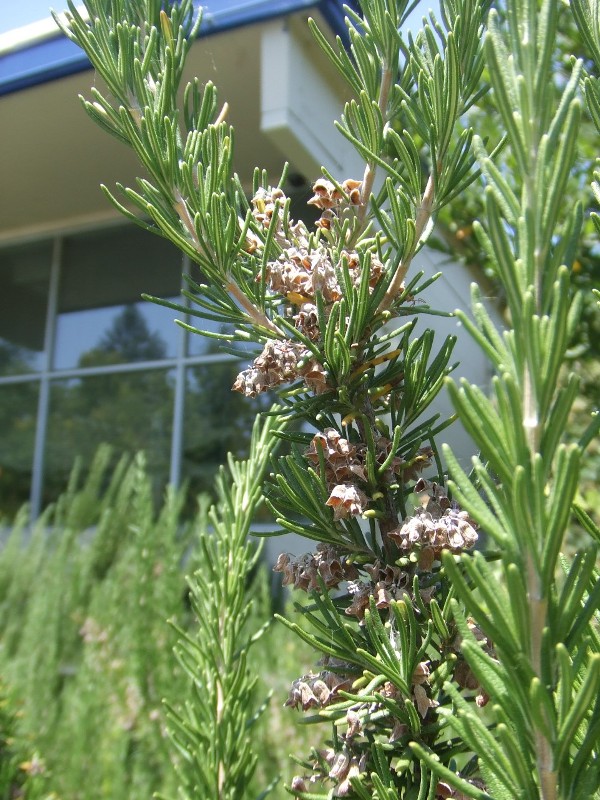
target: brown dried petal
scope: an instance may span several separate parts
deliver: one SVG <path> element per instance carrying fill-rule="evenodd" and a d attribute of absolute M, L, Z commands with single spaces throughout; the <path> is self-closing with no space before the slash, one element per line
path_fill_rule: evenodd
<path fill-rule="evenodd" d="M 299 369 L 299 373 L 303 379 L 308 389 L 319 395 L 329 390 L 330 388 L 327 383 L 327 375 L 323 366 L 316 359 L 312 359 L 305 363 L 303 367 Z"/>
<path fill-rule="evenodd" d="M 389 738 L 389 742 L 392 743 L 400 739 L 409 732 L 408 726 L 396 719 L 395 723 Z"/>
<path fill-rule="evenodd" d="M 330 230 L 331 228 L 332 220 L 336 218 L 336 214 L 330 209 L 324 209 L 320 218 L 316 221 L 315 226 L 323 230 Z"/>
<path fill-rule="evenodd" d="M 421 685 L 416 685 L 413 689 L 413 693 L 418 710 L 422 718 L 424 719 L 428 712 L 429 708 L 438 706 L 440 704 L 428 696 L 425 688 Z"/>
<path fill-rule="evenodd" d="M 430 674 L 429 663 L 428 661 L 424 661 L 419 663 L 413 672 L 412 681 L 414 685 L 419 685 L 425 683 L 428 679 Z"/>
<path fill-rule="evenodd" d="M 336 754 L 330 769 L 329 776 L 331 779 L 343 780 L 347 774 L 350 763 L 350 758 L 348 754 L 344 752 L 341 752 Z"/>
<path fill-rule="evenodd" d="M 416 456 L 411 460 L 410 464 L 402 463 L 397 470 L 397 474 L 401 474 L 404 482 L 416 480 L 419 474 L 425 469 L 430 466 L 434 453 L 430 446 L 421 447 Z M 414 486 L 414 491 L 417 493 L 424 490 L 418 488 L 420 481 Z"/>
<path fill-rule="evenodd" d="M 371 595 L 371 586 L 361 581 L 353 581 L 348 584 L 348 590 L 353 598 L 352 603 L 345 609 L 345 613 L 350 616 L 356 616 L 362 623 L 365 613 L 369 606 L 369 599 Z"/>
<path fill-rule="evenodd" d="M 432 568 L 433 564 L 435 560 L 435 554 L 433 549 L 429 546 L 425 546 L 419 553 L 419 558 L 418 565 L 420 570 L 424 572 L 430 572 Z"/>
<path fill-rule="evenodd" d="M 347 196 L 349 202 L 353 205 L 359 205 L 361 201 L 361 194 L 360 190 L 362 185 L 361 181 L 353 179 L 347 179 L 341 184 L 344 191 Z"/>
<path fill-rule="evenodd" d="M 356 735 L 360 733 L 362 729 L 362 724 L 361 719 L 358 713 L 352 709 L 348 709 L 346 716 L 346 720 L 348 725 L 347 738 L 352 738 Z"/>
<path fill-rule="evenodd" d="M 461 688 L 471 690 L 478 688 L 479 684 L 478 680 L 467 663 L 461 660 L 457 664 L 454 670 L 454 674 L 453 675 L 454 679 Z"/>
<path fill-rule="evenodd" d="M 339 785 L 334 793 L 334 796 L 343 797 L 347 796 L 352 788 L 351 783 L 351 779 L 360 775 L 361 771 L 360 767 L 355 758 L 353 758 L 345 778 Z"/>
<path fill-rule="evenodd" d="M 366 494 L 353 484 L 349 483 L 343 483 L 334 487 L 326 504 L 334 509 L 334 520 L 344 519 L 350 516 L 355 516 L 364 512 L 368 501 Z"/>
<path fill-rule="evenodd" d="M 373 595 L 374 593 L 376 607 L 379 609 L 384 609 L 389 607 L 390 603 L 393 598 L 387 586 L 384 582 L 380 581 L 375 585 Z"/>

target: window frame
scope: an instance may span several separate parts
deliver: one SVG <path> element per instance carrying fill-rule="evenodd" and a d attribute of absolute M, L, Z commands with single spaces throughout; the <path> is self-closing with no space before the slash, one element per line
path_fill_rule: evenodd
<path fill-rule="evenodd" d="M 127 362 L 117 364 L 59 369 L 53 367 L 59 310 L 59 295 L 65 240 L 81 233 L 107 231 L 116 229 L 135 228 L 134 223 L 112 222 L 68 229 L 11 242 L 9 246 L 46 241 L 52 242 L 49 283 L 44 334 L 44 345 L 41 369 L 35 372 L 16 375 L 0 376 L 0 386 L 35 382 L 39 385 L 38 402 L 32 464 L 32 476 L 29 501 L 31 519 L 37 518 L 41 511 L 44 482 L 45 460 L 50 404 L 50 391 L 53 382 L 71 378 L 82 378 L 95 375 L 157 370 L 173 371 L 175 380 L 172 414 L 171 443 L 169 458 L 169 484 L 179 486 L 181 482 L 185 419 L 186 372 L 189 367 L 214 364 L 238 360 L 233 356 L 225 353 L 197 354 L 191 356 L 188 352 L 188 339 L 193 335 L 179 325 L 176 354 L 159 360 Z M 185 287 L 185 275 L 189 274 L 192 262 L 187 255 L 181 254 L 180 291 Z M 189 300 L 182 298 L 182 305 L 189 307 Z"/>

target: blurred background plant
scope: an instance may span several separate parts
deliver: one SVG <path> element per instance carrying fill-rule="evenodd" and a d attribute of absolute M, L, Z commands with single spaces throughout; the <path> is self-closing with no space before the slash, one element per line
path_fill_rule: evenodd
<path fill-rule="evenodd" d="M 68 489 L 31 529 L 25 510 L 14 520 L 4 520 L 0 565 L 0 793 L 1 800 L 97 799 L 147 800 L 156 792 L 172 797 L 176 795 L 178 758 L 167 740 L 164 701 L 180 711 L 190 691 L 190 680 L 172 654 L 180 634 L 167 620 L 192 637 L 197 629 L 186 576 L 208 568 L 201 539 L 207 535 L 208 498 L 202 498 L 193 519 L 182 512 L 186 490 L 169 493 L 160 509 L 152 503 L 152 482 L 142 455 L 123 459 L 112 469 L 110 449 L 101 447 L 87 476 L 74 469 Z M 248 703 L 257 707 L 272 691 L 275 696 L 267 719 L 260 716 L 254 732 L 256 752 L 265 754 L 248 789 L 253 797 L 285 771 L 290 750 L 307 746 L 308 733 L 290 726 L 289 713 L 279 701 L 302 655 L 300 642 L 288 636 L 280 626 L 270 626 L 259 645 L 248 650 L 248 669 L 259 678 Z M 252 569 L 241 584 L 250 613 L 242 629 L 254 635 L 272 614 L 274 600 L 268 568 L 255 560 L 255 546 L 245 564 Z M 272 797 L 285 797 L 281 788 Z"/>

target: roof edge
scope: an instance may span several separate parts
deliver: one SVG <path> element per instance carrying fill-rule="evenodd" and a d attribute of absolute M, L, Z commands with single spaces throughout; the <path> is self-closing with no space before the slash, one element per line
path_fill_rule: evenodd
<path fill-rule="evenodd" d="M 49 18 L 14 30 L 23 32 L 24 36 L 2 47 L 2 38 L 6 43 L 8 36 L 0 36 L 0 96 L 10 94 L 83 71 L 92 67 L 86 55 L 57 28 L 53 20 Z M 243 26 L 262 22 L 313 8 L 319 10 L 335 34 L 340 36 L 346 45 L 348 37 L 341 0 L 242 0 L 236 4 L 204 11 L 204 17 L 200 32 L 200 38 Z M 355 7 L 355 1 L 348 4 Z"/>

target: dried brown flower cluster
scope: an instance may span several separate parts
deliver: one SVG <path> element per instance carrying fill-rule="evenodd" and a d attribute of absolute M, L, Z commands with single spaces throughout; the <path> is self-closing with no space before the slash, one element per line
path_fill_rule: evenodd
<path fill-rule="evenodd" d="M 299 792 L 308 792 L 310 786 L 327 779 L 336 783 L 331 796 L 344 797 L 350 792 L 350 779 L 366 771 L 367 763 L 367 753 L 364 733 L 371 718 L 375 715 L 380 725 L 383 714 L 387 713 L 383 704 L 369 700 L 352 705 L 346 712 L 347 728 L 345 734 L 339 733 L 344 746 L 336 750 L 329 748 L 317 752 L 317 758 L 311 765 L 313 772 L 309 775 L 297 776 L 293 779 L 292 788 Z M 321 676 L 333 673 L 322 673 L 318 676 L 305 676 L 294 683 L 286 705 L 308 709 L 336 701 L 335 691 L 350 688 L 339 681 L 345 680 L 334 674 L 334 688 L 331 693 Z M 423 661 L 417 665 L 412 678 L 412 699 L 424 720 L 430 709 L 437 707 L 438 702 L 428 694 L 430 671 L 429 661 Z M 378 690 L 386 699 L 404 703 L 404 697 L 396 686 L 388 681 Z M 392 743 L 410 733 L 409 728 L 398 720 L 393 721 L 388 741 Z"/>
<path fill-rule="evenodd" d="M 355 444 L 344 438 L 334 428 L 326 428 L 323 432 L 316 433 L 304 455 L 318 470 L 323 457 L 325 469 L 325 478 L 330 495 L 326 504 L 334 509 L 334 521 L 361 514 L 365 511 L 370 500 L 364 489 L 367 479 L 366 470 L 367 446 L 361 443 Z M 379 477 L 381 482 L 388 485 L 397 480 L 397 475 L 402 475 L 404 481 L 413 479 L 417 473 L 429 465 L 432 454 L 431 448 L 427 447 L 422 449 L 416 459 L 407 465 L 400 457 L 395 456 L 389 461 L 385 473 Z M 382 466 L 388 459 L 393 442 L 385 437 L 381 436 L 376 439 L 376 463 Z"/>
<path fill-rule="evenodd" d="M 316 304 L 316 294 L 320 295 L 324 302 L 327 318 L 332 304 L 344 296 L 338 276 L 342 266 L 348 270 L 354 285 L 358 285 L 362 275 L 361 260 L 356 252 L 343 252 L 339 261 L 334 261 L 327 244 L 312 240 L 306 225 L 302 222 L 285 224 L 285 195 L 280 188 L 260 188 L 252 200 L 252 214 L 260 229 L 272 229 L 274 238 L 282 250 L 277 260 L 268 262 L 265 272 L 269 287 L 274 292 L 285 297 L 292 310 L 291 317 L 297 329 L 311 341 L 318 341 L 321 334 Z M 303 346 L 290 340 L 271 340 L 251 367 L 238 375 L 232 389 L 252 397 L 277 385 L 303 378 L 308 389 L 319 395 L 328 389 L 326 372 L 321 363 Z M 348 179 L 342 185 L 342 194 L 329 181 L 319 180 L 313 186 L 315 195 L 309 202 L 328 212 L 345 204 L 357 205 L 360 195 L 360 182 Z M 383 275 L 384 267 L 373 252 L 369 257 L 369 283 L 371 290 Z M 250 231 L 246 237 L 246 252 L 255 252 L 260 246 L 260 239 Z"/>
<path fill-rule="evenodd" d="M 304 378 L 305 383 L 315 394 L 319 394 L 327 389 L 326 374 L 321 364 L 315 359 L 310 357 L 310 353 L 302 344 L 286 340 L 268 340 L 262 352 L 254 361 L 251 367 L 239 373 L 231 389 L 250 397 L 254 397 L 263 392 L 283 383 L 293 381 L 300 377 Z"/>
<path fill-rule="evenodd" d="M 391 531 L 387 534 L 402 550 L 409 551 L 417 549 L 431 551 L 432 559 L 438 559 L 442 550 L 447 549 L 454 553 L 473 547 L 477 540 L 476 524 L 465 511 L 461 510 L 457 503 L 449 500 L 444 490 L 437 484 L 421 479 L 414 487 L 414 492 L 423 495 L 422 506 L 413 516 L 406 517 L 401 527 Z"/>
<path fill-rule="evenodd" d="M 315 553 L 308 553 L 298 557 L 294 557 L 285 553 L 280 555 L 273 571 L 283 573 L 282 585 L 306 591 L 321 591 L 321 580 L 327 588 L 338 588 L 341 583 L 348 580 L 353 580 L 358 577 L 358 571 L 353 565 L 347 563 L 345 557 L 340 555 L 335 548 L 327 544 L 319 543 Z"/>
<path fill-rule="evenodd" d="M 353 179 L 346 179 L 341 185 L 341 192 L 332 182 L 322 178 L 316 181 L 313 186 L 314 195 L 307 203 L 321 209 L 322 214 L 316 225 L 322 229 L 329 230 L 333 220 L 339 213 L 342 208 L 350 206 L 358 207 L 361 203 L 361 182 Z"/>
<path fill-rule="evenodd" d="M 453 675 L 454 679 L 461 688 L 469 690 L 477 690 L 478 692 L 475 698 L 476 704 L 480 707 L 485 706 L 489 700 L 488 694 L 482 687 L 478 679 L 472 671 L 470 667 L 463 657 L 461 651 L 461 638 L 459 635 L 453 644 L 453 648 L 459 657 Z M 480 644 L 487 655 L 496 661 L 496 655 L 495 648 L 492 641 L 484 634 L 472 618 L 467 618 L 467 624 L 469 629 L 475 638 Z"/>
<path fill-rule="evenodd" d="M 313 770 L 312 775 L 294 776 L 291 785 L 291 790 L 298 792 L 308 792 L 314 784 L 328 778 L 336 783 L 332 793 L 332 797 L 346 797 L 351 790 L 351 778 L 358 776 L 366 770 L 366 754 L 354 755 L 346 748 L 337 751 L 332 748 L 327 748 L 317 752 L 318 759 L 312 764 Z"/>
<path fill-rule="evenodd" d="M 333 428 L 326 428 L 324 432 L 315 434 L 304 456 L 318 468 L 320 463 L 321 453 L 325 466 L 325 478 L 330 495 L 326 503 L 334 512 L 334 519 L 338 520 L 363 513 L 366 509 L 369 499 L 363 490 L 358 486 L 356 481 L 366 483 L 366 474 L 364 464 L 366 449 L 364 445 L 355 445 L 343 437 Z"/>
<path fill-rule="evenodd" d="M 348 590 L 352 598 L 351 604 L 345 609 L 345 613 L 350 616 L 355 616 L 361 623 L 369 606 L 371 597 L 374 598 L 376 607 L 381 610 L 388 609 L 392 600 L 401 600 L 406 598 L 410 601 L 409 589 L 411 580 L 409 574 L 397 566 L 385 565 L 377 561 L 372 565 L 367 565 L 363 567 L 372 580 L 360 580 L 349 583 Z"/>
<path fill-rule="evenodd" d="M 258 394 L 285 381 L 290 381 L 297 377 L 298 361 L 305 355 L 305 350 L 300 344 L 287 341 L 269 340 L 265 346 L 262 353 L 254 361 L 252 367 L 240 373 L 233 385 L 233 390 L 241 392 L 247 396 L 254 397 Z"/>
<path fill-rule="evenodd" d="M 285 706 L 297 709 L 299 707 L 304 711 L 314 707 L 323 708 L 340 699 L 339 690 L 350 691 L 353 679 L 341 676 L 334 672 L 326 670 L 316 674 L 311 673 L 295 680 L 292 684 Z"/>

